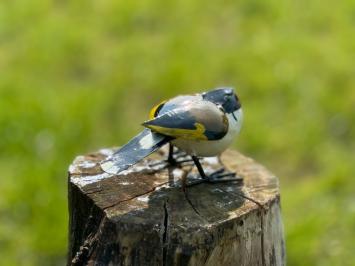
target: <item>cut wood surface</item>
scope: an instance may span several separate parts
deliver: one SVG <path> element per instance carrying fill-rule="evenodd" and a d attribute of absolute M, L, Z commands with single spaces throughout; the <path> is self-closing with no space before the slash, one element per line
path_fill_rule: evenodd
<path fill-rule="evenodd" d="M 98 163 L 112 153 L 114 149 L 105 149 L 95 153 L 77 157 L 69 169 L 69 242 L 68 265 L 223 265 L 284 265 L 285 261 L 283 230 L 280 209 L 280 200 L 278 179 L 261 165 L 235 151 L 228 150 L 219 158 L 207 158 L 202 160 L 204 168 L 210 172 L 223 166 L 230 171 L 234 171 L 243 178 L 243 182 L 232 182 L 211 184 L 205 183 L 182 189 L 181 180 L 197 178 L 198 174 L 192 164 L 188 162 L 179 167 L 168 167 L 163 161 L 167 157 L 165 149 L 160 150 L 143 161 L 118 175 L 111 175 L 103 172 Z"/>

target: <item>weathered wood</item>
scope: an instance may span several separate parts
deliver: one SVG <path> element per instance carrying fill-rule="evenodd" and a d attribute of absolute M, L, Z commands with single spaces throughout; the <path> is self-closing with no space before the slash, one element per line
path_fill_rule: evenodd
<path fill-rule="evenodd" d="M 229 171 L 235 171 L 245 179 L 243 183 L 200 184 L 184 190 L 178 186 L 179 180 L 188 176 L 197 176 L 195 168 L 188 162 L 180 168 L 166 168 L 162 165 L 148 166 L 166 158 L 166 152 L 163 150 L 152 155 L 143 162 L 116 176 L 103 173 L 98 163 L 113 151 L 108 149 L 96 153 L 77 157 L 69 169 L 69 203 L 70 221 L 68 265 L 228 265 L 284 265 L 285 259 L 283 231 L 280 210 L 280 200 L 277 178 L 256 162 L 234 151 L 227 151 L 219 158 L 203 160 L 204 169 L 219 169 L 221 162 Z"/>

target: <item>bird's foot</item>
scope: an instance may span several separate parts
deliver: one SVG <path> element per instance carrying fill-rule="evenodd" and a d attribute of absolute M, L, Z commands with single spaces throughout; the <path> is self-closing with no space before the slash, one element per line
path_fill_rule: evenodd
<path fill-rule="evenodd" d="M 237 176 L 235 172 L 229 172 L 224 169 L 223 167 L 215 171 L 209 175 L 207 177 L 208 182 L 214 183 L 219 182 L 238 181 L 242 181 L 243 179 L 242 177 L 238 176 Z"/>
<path fill-rule="evenodd" d="M 242 182 L 243 178 L 239 176 L 234 172 L 231 172 L 225 171 L 225 168 L 221 168 L 217 170 L 208 175 L 207 175 L 196 180 L 193 180 L 187 183 L 187 187 L 190 187 L 198 184 L 205 183 L 213 183 L 232 182 Z"/>

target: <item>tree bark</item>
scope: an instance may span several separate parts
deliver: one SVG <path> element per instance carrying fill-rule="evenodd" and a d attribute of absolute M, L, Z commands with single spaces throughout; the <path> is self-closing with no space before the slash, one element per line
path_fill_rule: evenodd
<path fill-rule="evenodd" d="M 167 167 L 163 161 L 167 155 L 166 150 L 162 149 L 137 165 L 117 175 L 111 175 L 103 172 L 98 163 L 113 152 L 111 148 L 91 154 L 77 157 L 69 169 L 69 242 L 68 265 L 212 265 L 285 265 L 285 252 L 283 230 L 280 209 L 280 196 L 277 178 L 261 165 L 237 152 L 228 150 L 219 158 L 209 158 L 202 160 L 204 169 L 210 172 L 223 166 L 230 171 L 234 171 L 243 178 L 243 182 L 205 183 L 182 189 L 182 181 L 199 176 L 196 170 L 190 162 L 183 163 L 180 167 Z"/>

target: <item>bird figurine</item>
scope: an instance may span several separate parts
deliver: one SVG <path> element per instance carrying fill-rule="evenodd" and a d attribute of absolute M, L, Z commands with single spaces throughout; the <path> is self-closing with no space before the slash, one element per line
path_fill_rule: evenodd
<path fill-rule="evenodd" d="M 235 176 L 235 173 L 224 173 L 220 170 L 207 175 L 199 161 L 200 157 L 210 157 L 219 155 L 231 144 L 233 140 L 240 132 L 243 121 L 243 114 L 240 102 L 233 88 L 225 87 L 213 89 L 209 91 L 192 95 L 181 95 L 160 103 L 152 108 L 149 115 L 149 119 L 142 124 L 145 128 L 142 132 L 132 139 L 126 144 L 100 163 L 102 170 L 111 174 L 118 174 L 133 165 L 137 163 L 164 145 L 170 142 L 170 147 L 167 161 L 174 166 L 178 163 L 174 158 L 174 146 L 189 155 L 196 166 L 202 181 L 210 182 L 236 180 L 228 177 Z"/>

